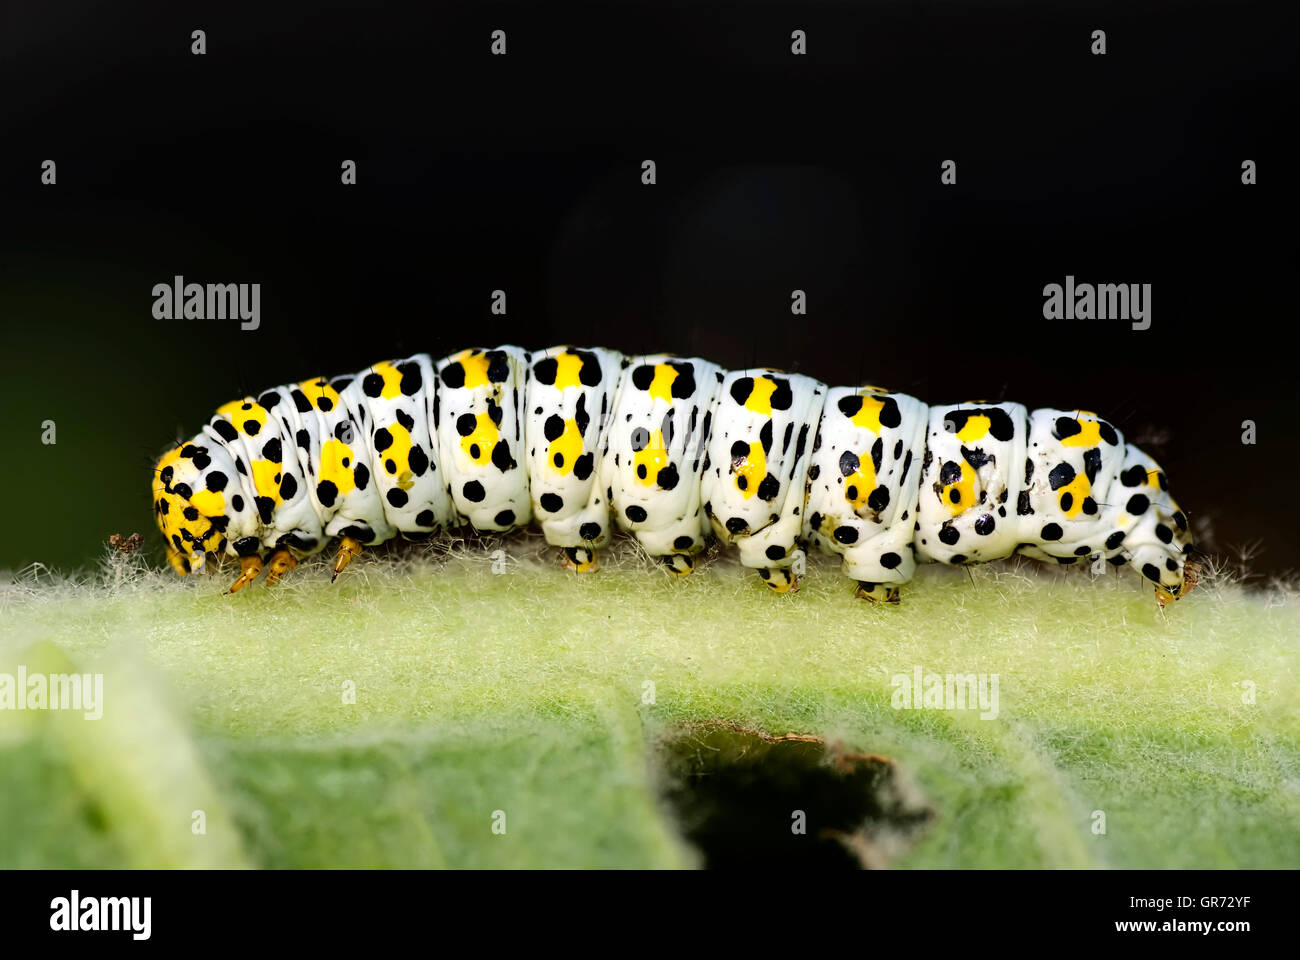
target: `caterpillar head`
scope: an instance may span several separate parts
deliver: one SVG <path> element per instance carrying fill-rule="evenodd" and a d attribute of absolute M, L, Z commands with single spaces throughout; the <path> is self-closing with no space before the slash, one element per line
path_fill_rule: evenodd
<path fill-rule="evenodd" d="M 1192 549 L 1190 541 L 1182 543 L 1175 540 L 1168 543 L 1162 541 L 1142 542 L 1131 549 L 1131 563 L 1144 578 L 1155 585 L 1158 604 L 1162 607 L 1174 602 L 1191 591 L 1197 585 L 1199 565 L 1189 559 Z"/>
<path fill-rule="evenodd" d="M 185 575 L 203 570 L 207 553 L 219 553 L 228 545 L 225 533 L 228 523 L 223 481 L 216 481 L 217 490 L 213 488 L 214 477 L 225 478 L 224 471 L 207 469 L 212 463 L 210 448 L 191 442 L 170 450 L 162 456 L 155 467 L 152 485 L 155 520 L 167 543 L 168 561 L 178 574 Z"/>
<path fill-rule="evenodd" d="M 1158 602 L 1162 607 L 1191 592 L 1197 581 L 1197 565 L 1189 561 L 1194 549 L 1187 517 L 1169 493 L 1167 477 L 1155 461 L 1142 452 L 1130 447 L 1124 470 L 1120 476 L 1125 498 L 1118 521 L 1124 556 L 1136 571 L 1155 586 Z"/>

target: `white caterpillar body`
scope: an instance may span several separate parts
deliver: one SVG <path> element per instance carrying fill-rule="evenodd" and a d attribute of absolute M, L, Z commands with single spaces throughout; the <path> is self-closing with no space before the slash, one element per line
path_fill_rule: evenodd
<path fill-rule="evenodd" d="M 501 533 L 535 521 L 571 569 L 587 571 L 618 526 L 673 573 L 688 574 L 711 537 L 736 547 L 741 561 L 779 593 L 796 586 L 810 544 L 839 555 L 863 597 L 893 602 L 919 562 L 980 563 L 1020 553 L 1055 563 L 1132 563 L 1166 603 L 1193 585 L 1188 526 L 1158 465 L 1098 415 L 1083 410 L 1027 410 L 1015 402 L 932 405 L 875 387 L 829 387 L 809 377 L 762 368 L 728 372 L 705 360 L 660 354 L 629 358 L 602 348 L 555 347 L 530 353 L 507 346 L 464 350 L 435 363 L 426 354 L 377 364 L 353 376 L 309 380 L 224 405 L 198 436 L 164 454 L 154 472 L 154 507 L 172 563 L 181 574 L 202 568 L 207 552 L 240 557 L 244 570 L 234 589 L 255 577 L 269 551 L 273 578 L 340 537 L 336 575 L 361 548 L 399 535 L 418 540 L 454 526 Z"/>

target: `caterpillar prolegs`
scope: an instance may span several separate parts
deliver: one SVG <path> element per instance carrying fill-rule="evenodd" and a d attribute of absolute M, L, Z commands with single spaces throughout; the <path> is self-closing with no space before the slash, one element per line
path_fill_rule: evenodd
<path fill-rule="evenodd" d="M 482 532 L 508 531 L 535 521 L 571 570 L 590 571 L 617 526 L 674 574 L 687 574 L 711 537 L 736 547 L 741 561 L 778 593 L 796 588 L 808 544 L 838 554 L 862 597 L 892 603 L 920 560 L 965 565 L 1023 554 L 1050 562 L 1132 564 L 1154 587 L 1162 605 L 1187 592 L 1195 583 L 1187 518 L 1170 495 L 1160 466 L 1096 413 L 981 402 L 936 406 L 873 386 L 831 388 L 810 377 L 763 368 L 729 372 L 703 359 L 658 355 L 627 357 L 609 349 L 558 347 L 533 352 L 507 346 L 462 351 L 435 363 L 427 354 L 373 365 L 360 373 L 281 386 L 223 405 L 198 436 L 164 454 L 155 471 L 152 498 L 171 564 L 182 575 L 202 569 L 208 553 L 240 558 L 239 590 L 266 566 L 271 583 L 336 537 L 335 577 L 366 547 L 398 536 L 417 540 L 465 523 Z"/>

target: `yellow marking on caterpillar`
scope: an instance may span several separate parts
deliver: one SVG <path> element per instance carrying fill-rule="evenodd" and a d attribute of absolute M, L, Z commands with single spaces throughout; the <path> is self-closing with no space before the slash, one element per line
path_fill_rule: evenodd
<path fill-rule="evenodd" d="M 645 486 L 655 485 L 660 468 L 670 465 L 670 458 L 664 445 L 661 431 L 655 431 L 652 435 L 649 444 L 640 451 L 636 451 L 633 456 L 633 463 L 639 483 Z"/>
<path fill-rule="evenodd" d="M 550 443 L 548 450 L 548 464 L 551 470 L 561 475 L 571 474 L 577 459 L 583 454 L 583 438 L 574 419 L 565 420 L 564 430 L 560 437 Z"/>
<path fill-rule="evenodd" d="M 196 491 L 191 497 L 190 501 L 200 513 L 208 517 L 217 517 L 223 515 L 225 511 L 225 498 L 222 492 L 208 490 Z"/>
<path fill-rule="evenodd" d="M 735 484 L 746 500 L 751 499 L 757 492 L 760 485 L 767 474 L 765 453 L 761 443 L 751 442 L 749 446 L 749 451 L 743 462 L 738 465 L 733 464 L 733 469 L 736 475 Z"/>
<path fill-rule="evenodd" d="M 1056 495 L 1059 503 L 1062 496 L 1068 492 L 1072 497 L 1072 502 L 1069 509 L 1063 509 L 1065 516 L 1070 519 L 1074 519 L 1082 510 L 1084 498 L 1091 494 L 1091 485 L 1086 474 L 1078 473 L 1074 479 L 1057 490 Z"/>
<path fill-rule="evenodd" d="M 385 399 L 392 399 L 401 395 L 401 385 L 402 374 L 387 361 L 374 364 L 371 370 L 383 378 L 383 386 L 380 396 Z"/>
<path fill-rule="evenodd" d="M 877 434 L 881 432 L 880 413 L 885 405 L 885 400 L 876 397 L 863 392 L 859 394 L 862 398 L 862 404 L 860 408 L 850 419 L 853 424 Z"/>
<path fill-rule="evenodd" d="M 954 517 L 977 505 L 975 489 L 977 474 L 968 463 L 963 460 L 958 462 L 961 470 L 961 478 L 957 481 L 943 487 L 941 498 Z M 987 416 L 982 418 L 987 426 L 988 420 Z M 957 491 L 957 498 L 953 499 L 953 491 Z"/>
<path fill-rule="evenodd" d="M 456 362 L 460 362 L 464 370 L 464 388 L 470 389 L 490 385 L 488 374 L 490 363 L 486 352 L 475 352 L 467 350 L 457 357 Z"/>
<path fill-rule="evenodd" d="M 859 464 L 858 469 L 844 478 L 844 496 L 856 514 L 860 514 L 866 507 L 870 496 L 877 486 L 874 464 L 869 452 L 858 456 Z"/>
<path fill-rule="evenodd" d="M 350 446 L 336 438 L 331 438 L 321 446 L 318 482 L 328 481 L 334 484 L 339 497 L 355 489 L 355 480 L 353 471 L 355 467 L 355 456 Z"/>
<path fill-rule="evenodd" d="M 461 438 L 461 446 L 467 457 L 476 464 L 481 466 L 487 464 L 490 460 L 493 449 L 499 438 L 499 430 L 488 414 L 479 412 L 476 416 L 476 425 L 474 431 L 469 435 Z M 473 452 L 475 447 L 478 451 L 477 456 Z"/>
<path fill-rule="evenodd" d="M 340 409 L 341 402 L 338 392 L 331 387 L 324 377 L 319 377 L 300 382 L 299 387 L 313 407 L 321 409 L 321 399 L 330 401 L 325 405 L 327 412 Z"/>
<path fill-rule="evenodd" d="M 758 377 L 753 379 L 753 388 L 744 405 L 750 411 L 770 417 L 772 414 L 771 397 L 777 388 L 776 381 L 766 377 Z"/>
<path fill-rule="evenodd" d="M 252 461 L 252 474 L 256 491 L 259 497 L 269 497 L 276 506 L 282 502 L 279 486 L 282 467 L 281 463 L 263 459 Z"/>
<path fill-rule="evenodd" d="M 1100 434 L 1100 421 L 1092 420 L 1076 420 L 1080 427 L 1080 432 L 1060 440 L 1062 446 L 1071 447 L 1093 447 L 1099 445 L 1101 441 Z"/>
<path fill-rule="evenodd" d="M 969 444 L 983 439 L 988 433 L 991 426 L 991 421 L 987 415 L 979 414 L 969 417 L 961 429 L 956 435 L 963 444 Z M 967 464 L 962 463 L 963 472 L 967 469 Z"/>
<path fill-rule="evenodd" d="M 655 365 L 655 373 L 652 381 L 647 391 L 650 397 L 660 399 L 670 404 L 672 403 L 672 385 L 679 375 L 678 371 L 668 364 L 662 363 Z"/>
<path fill-rule="evenodd" d="M 580 374 L 583 364 L 582 358 L 574 353 L 565 352 L 556 355 L 554 358 L 556 362 L 556 372 L 554 386 L 561 390 L 571 387 L 581 386 Z"/>
<path fill-rule="evenodd" d="M 413 446 L 409 432 L 402 424 L 395 422 L 384 427 L 392 439 L 391 445 L 379 452 L 385 472 L 392 476 L 398 476 L 398 488 L 408 490 L 414 485 L 413 476 L 409 468 L 409 455 Z M 403 476 L 411 478 L 404 487 L 401 480 Z"/>
<path fill-rule="evenodd" d="M 242 434 L 248 436 L 255 436 L 260 435 L 261 429 L 267 423 L 268 413 L 261 405 L 249 400 L 236 401 L 225 404 L 218 408 L 217 414 L 225 416 L 236 428 Z M 250 421 L 256 422 L 259 428 L 255 433 L 247 430 L 245 424 Z"/>

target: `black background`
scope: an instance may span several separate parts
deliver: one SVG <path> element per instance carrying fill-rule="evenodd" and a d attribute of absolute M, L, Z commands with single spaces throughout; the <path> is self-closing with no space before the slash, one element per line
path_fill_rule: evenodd
<path fill-rule="evenodd" d="M 813 4 L 321 4 L 297 10 L 238 4 L 94 3 L 11 4 L 0 17 L 0 304 L 6 516 L 0 566 L 86 564 L 111 532 L 143 531 L 157 547 L 148 494 L 150 459 L 242 392 L 422 350 L 438 355 L 469 345 L 574 343 L 702 355 L 728 367 L 762 364 L 798 369 L 837 385 L 873 381 L 936 403 L 979 398 L 1097 410 L 1162 461 L 1178 498 L 1213 549 L 1259 546 L 1252 570 L 1278 575 L 1300 564 L 1300 524 L 1286 488 L 1300 466 L 1293 408 L 1294 210 L 1284 182 L 1292 176 L 1298 26 L 1294 4 L 817 3 Z M 1044 322 L 1042 287 L 1070 274 L 1085 282 L 1152 283 L 1152 328 L 1136 333 L 1127 321 Z M 262 328 L 241 333 L 237 321 L 155 321 L 151 287 L 178 274 L 193 282 L 261 282 Z M 39 185 L 41 160 L 58 161 L 58 186 Z M 790 315 L 792 289 L 807 291 L 808 316 Z M 1090 55 L 1092 29 L 1107 30 L 1108 55 Z M 508 55 L 490 55 L 490 32 L 507 30 Z M 1241 445 L 1241 421 L 1258 421 L 1259 445 Z M 358 162 L 358 186 L 340 185 L 342 160 Z M 490 314 L 491 290 L 507 291 L 508 316 Z M 790 55 L 792 29 L 807 31 L 808 55 Z M 1259 185 L 1240 184 L 1242 160 L 1258 162 Z M 958 185 L 940 185 L 940 162 L 957 161 Z M 58 422 L 58 445 L 40 445 L 41 421 Z M 190 55 L 191 30 L 207 31 L 207 55 Z M 657 162 L 658 184 L 641 184 L 642 160 Z"/>

